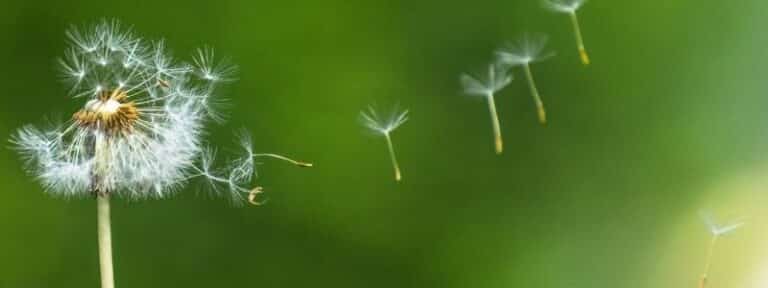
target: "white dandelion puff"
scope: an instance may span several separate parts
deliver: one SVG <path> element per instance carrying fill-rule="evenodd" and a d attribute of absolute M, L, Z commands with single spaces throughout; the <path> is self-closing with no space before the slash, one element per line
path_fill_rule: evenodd
<path fill-rule="evenodd" d="M 211 107 L 215 100 L 215 89 L 200 71 L 217 74 L 216 79 L 223 80 L 224 72 L 230 77 L 234 70 L 215 61 L 211 52 L 199 53 L 194 65 L 173 60 L 166 50 L 163 40 L 152 44 L 135 36 L 130 29 L 123 28 L 115 21 L 104 21 L 92 28 L 83 30 L 72 29 L 68 32 L 71 46 L 61 61 L 62 72 L 72 87 L 71 96 L 85 98 L 82 108 L 73 115 L 72 119 L 59 126 L 43 129 L 25 126 L 11 140 L 27 161 L 31 173 L 43 182 L 47 192 L 57 196 L 70 196 L 117 195 L 132 199 L 163 198 L 173 194 L 189 177 L 188 173 L 205 153 L 202 148 L 206 122 L 218 113 Z M 91 177 L 83 177 L 70 167 L 80 167 L 92 165 Z"/>
<path fill-rule="evenodd" d="M 542 61 L 554 56 L 553 52 L 546 51 L 545 48 L 547 41 L 547 36 L 540 34 L 530 35 L 526 34 L 517 42 L 509 43 L 503 48 L 495 51 L 499 62 L 512 67 L 517 66 L 522 66 L 537 109 L 537 113 L 539 121 L 542 125 L 546 124 L 547 120 L 545 107 L 537 88 L 531 71 L 530 64 L 537 62 Z"/>
<path fill-rule="evenodd" d="M 391 133 L 403 124 L 408 121 L 408 110 L 399 111 L 396 106 L 393 108 L 390 115 L 385 118 L 380 117 L 376 110 L 370 105 L 367 110 L 360 111 L 360 120 L 363 126 L 375 133 L 385 137 L 390 157 L 393 167 L 395 175 L 395 180 L 399 182 L 402 180 L 402 175 L 391 138 Z"/>
<path fill-rule="evenodd" d="M 84 80 L 88 73 L 87 73 L 90 69 L 88 62 L 86 62 L 86 58 L 81 55 L 76 49 L 71 49 L 65 52 L 65 57 L 60 59 L 59 62 L 62 68 L 61 71 L 63 79 L 68 82 L 72 84 L 72 89 L 77 89 Z"/>
<path fill-rule="evenodd" d="M 201 177 L 213 184 L 225 184 L 226 189 L 216 191 L 227 191 L 234 199 L 242 200 L 254 190 L 248 187 L 254 173 L 253 158 L 259 156 L 248 149 L 245 154 L 220 170 L 213 167 L 215 151 L 204 148 L 205 125 L 214 113 L 210 105 L 216 92 L 211 82 L 227 79 L 234 70 L 214 61 L 212 53 L 199 54 L 193 64 L 176 61 L 169 55 L 162 40 L 152 44 L 138 37 L 129 29 L 123 27 L 116 21 L 103 21 L 93 27 L 85 29 L 72 29 L 67 33 L 71 46 L 61 61 L 62 72 L 71 86 L 70 95 L 83 102 L 81 108 L 64 124 L 41 128 L 26 124 L 10 139 L 23 158 L 30 173 L 37 178 L 49 194 L 62 197 L 96 197 L 98 201 L 99 240 L 102 287 L 114 287 L 109 212 L 109 197 L 116 196 L 131 199 L 165 198 L 177 191 L 191 179 Z"/>
<path fill-rule="evenodd" d="M 724 235 L 729 234 L 738 229 L 744 226 L 746 222 L 742 220 L 737 220 L 727 224 L 721 225 L 717 223 L 712 215 L 708 212 L 702 211 L 700 213 L 702 220 L 705 224 L 713 237 L 719 237 Z"/>
<path fill-rule="evenodd" d="M 574 13 L 585 4 L 588 0 L 544 0 L 543 2 L 546 8 L 548 8 L 554 11 L 565 13 Z"/>
<path fill-rule="evenodd" d="M 502 63 L 511 66 L 522 66 L 537 62 L 543 61 L 554 56 L 554 52 L 545 50 L 548 38 L 545 34 L 524 34 L 517 42 L 509 42 L 502 48 L 496 51 L 497 59 Z"/>
<path fill-rule="evenodd" d="M 733 221 L 727 224 L 718 224 L 712 215 L 705 211 L 699 213 L 702 219 L 702 220 L 707 227 L 711 235 L 711 239 L 708 250 L 705 263 L 705 267 L 700 279 L 699 288 L 704 288 L 708 280 L 708 274 L 710 269 L 715 245 L 718 239 L 723 236 L 729 234 L 742 227 L 747 223 L 742 220 Z"/>
<path fill-rule="evenodd" d="M 544 6 L 549 9 L 556 12 L 568 14 L 570 17 L 576 40 L 577 47 L 581 61 L 585 65 L 590 65 L 590 59 L 586 50 L 583 39 L 579 22 L 577 15 L 577 12 L 588 0 L 543 0 Z"/>
<path fill-rule="evenodd" d="M 234 75 L 237 71 L 237 67 L 231 64 L 228 59 L 217 61 L 214 56 L 214 49 L 207 47 L 206 48 L 198 49 L 194 59 L 194 64 L 195 72 L 199 77 L 208 81 L 212 84 L 219 82 L 234 81 Z"/>
<path fill-rule="evenodd" d="M 98 32 L 96 27 L 83 31 L 79 27 L 73 26 L 67 30 L 66 34 L 73 46 L 79 50 L 84 53 L 90 53 L 95 52 L 102 40 L 102 34 L 99 30 Z M 100 24 L 105 26 L 105 23 Z"/>
<path fill-rule="evenodd" d="M 487 74 L 482 77 L 477 77 L 467 74 L 462 74 L 459 78 L 465 94 L 471 95 L 486 97 L 491 117 L 496 154 L 501 154 L 503 150 L 503 144 L 500 123 L 495 102 L 495 97 L 496 93 L 508 85 L 513 79 L 512 75 L 508 73 L 508 69 L 495 63 L 489 64 Z"/>

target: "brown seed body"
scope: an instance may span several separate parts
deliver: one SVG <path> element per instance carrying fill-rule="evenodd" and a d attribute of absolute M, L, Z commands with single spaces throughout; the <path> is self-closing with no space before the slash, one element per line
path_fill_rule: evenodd
<path fill-rule="evenodd" d="M 133 102 L 128 102 L 126 92 L 119 89 L 111 91 L 104 91 L 100 93 L 98 97 L 87 104 L 86 107 L 73 114 L 73 118 L 80 126 L 94 129 L 98 129 L 109 134 L 113 134 L 129 132 L 133 129 L 133 125 L 139 116 L 139 112 Z"/>

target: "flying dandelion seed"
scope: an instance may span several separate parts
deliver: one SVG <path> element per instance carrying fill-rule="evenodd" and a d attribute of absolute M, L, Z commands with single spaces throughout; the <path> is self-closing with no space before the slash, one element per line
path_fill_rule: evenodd
<path fill-rule="evenodd" d="M 555 53 L 544 51 L 547 40 L 547 36 L 538 34 L 532 36 L 527 34 L 516 43 L 508 43 L 506 47 L 500 49 L 496 52 L 499 62 L 512 67 L 518 66 L 522 66 L 537 109 L 539 122 L 543 125 L 547 123 L 546 111 L 542 100 L 537 88 L 530 68 L 530 64 L 542 61 L 554 56 Z"/>
<path fill-rule="evenodd" d="M 132 199 L 166 198 L 193 178 L 204 178 L 214 185 L 214 190 L 227 193 L 235 201 L 250 199 L 257 188 L 247 188 L 254 174 L 254 157 L 276 157 L 291 161 L 300 166 L 310 165 L 271 154 L 253 154 L 249 137 L 241 137 L 245 155 L 233 160 L 225 169 L 213 169 L 213 150 L 204 148 L 202 139 L 206 122 L 217 114 L 211 107 L 218 84 L 231 80 L 236 67 L 214 61 L 212 49 L 201 50 L 191 64 L 178 62 L 169 56 L 162 41 L 149 44 L 115 21 L 104 21 L 86 30 L 72 29 L 67 32 L 70 46 L 61 62 L 64 77 L 71 86 L 70 94 L 83 102 L 82 108 L 73 114 L 72 119 L 62 124 L 43 128 L 27 125 L 18 130 L 11 140 L 26 162 L 30 173 L 36 177 L 51 195 L 62 197 L 97 197 L 99 248 L 102 287 L 114 287 L 109 197 L 116 196 Z"/>
<path fill-rule="evenodd" d="M 590 65 L 590 60 L 584 44 L 577 14 L 577 12 L 588 0 L 544 0 L 545 7 L 556 12 L 568 14 L 570 17 L 572 24 L 581 61 L 585 65 Z"/>
<path fill-rule="evenodd" d="M 707 254 L 704 271 L 700 279 L 699 288 L 703 288 L 706 287 L 707 282 L 715 245 L 718 239 L 722 236 L 729 234 L 745 225 L 745 222 L 740 220 L 722 226 L 716 223 L 712 215 L 706 212 L 700 212 L 700 216 L 709 230 L 712 237 L 710 243 Z"/>
<path fill-rule="evenodd" d="M 506 68 L 496 63 L 491 63 L 488 68 L 487 75 L 481 78 L 472 76 L 467 74 L 461 74 L 460 81 L 465 93 L 469 95 L 484 96 L 487 100 L 491 117 L 492 127 L 494 136 L 495 150 L 497 154 L 501 154 L 503 150 L 503 143 L 500 124 L 494 98 L 496 93 L 504 88 L 511 82 L 513 78 Z"/>
<path fill-rule="evenodd" d="M 408 120 L 408 110 L 398 111 L 397 106 L 392 110 L 391 115 L 387 118 L 381 118 L 372 106 L 369 106 L 367 110 L 361 111 L 360 116 L 360 120 L 363 126 L 375 133 L 384 136 L 386 140 L 390 158 L 392 163 L 395 175 L 395 180 L 399 182 L 402 178 L 401 172 L 391 138 L 391 133 Z"/>
<path fill-rule="evenodd" d="M 186 177 L 189 179 L 200 177 L 208 182 L 210 189 L 217 195 L 230 195 L 235 204 L 242 203 L 246 198 L 249 203 L 256 205 L 261 205 L 265 202 L 256 200 L 256 196 L 264 192 L 262 187 L 249 188 L 246 184 L 251 182 L 257 171 L 255 169 L 257 158 L 271 158 L 285 161 L 290 163 L 299 167 L 313 167 L 313 164 L 292 159 L 278 154 L 268 153 L 254 153 L 251 135 L 244 131 L 238 134 L 240 146 L 242 151 L 240 156 L 234 159 L 227 159 L 228 165 L 223 168 L 216 169 L 214 166 L 215 159 L 217 154 L 215 149 L 209 147 L 204 149 L 200 156 L 200 165 L 194 165 L 190 168 L 192 173 Z"/>

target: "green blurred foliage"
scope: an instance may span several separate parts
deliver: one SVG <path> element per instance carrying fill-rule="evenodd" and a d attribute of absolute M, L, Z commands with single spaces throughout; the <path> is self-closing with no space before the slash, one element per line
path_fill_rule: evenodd
<path fill-rule="evenodd" d="M 761 1 L 591 1 L 580 12 L 581 27 L 594 64 L 586 68 L 580 65 L 568 17 L 543 10 L 536 1 L 298 1 L 9 1 L 0 10 L 0 138 L 6 138 L 24 123 L 42 123 L 47 116 L 67 118 L 81 103 L 66 96 L 66 87 L 58 81 L 56 59 L 65 51 L 65 28 L 108 18 L 119 19 L 149 39 L 165 38 L 174 55 L 187 59 L 197 46 L 210 45 L 240 65 L 239 79 L 223 93 L 231 102 L 227 124 L 211 126 L 212 143 L 233 147 L 232 130 L 243 127 L 253 133 L 258 151 L 284 153 L 317 164 L 306 171 L 271 161 L 261 165 L 259 183 L 268 190 L 269 204 L 261 207 L 234 208 L 222 199 L 210 199 L 191 187 L 173 199 L 141 202 L 116 201 L 113 213 L 117 287 L 695 287 L 708 236 L 695 215 L 700 208 L 722 209 L 710 196 L 736 192 L 708 188 L 718 179 L 766 162 L 766 86 L 761 70 L 768 62 L 766 34 L 759 31 L 768 20 L 761 14 L 768 6 Z M 15 152 L 3 145 L 0 156 L 0 287 L 96 287 L 98 280 L 94 200 L 82 199 L 52 199 L 25 173 Z M 506 147 L 503 156 L 494 155 L 487 109 L 481 99 L 461 95 L 458 74 L 483 69 L 495 48 L 527 31 L 548 33 L 557 57 L 532 66 L 549 113 L 550 125 L 541 128 L 520 70 L 513 71 L 517 79 L 497 97 Z M 394 184 L 383 139 L 366 136 L 356 119 L 359 110 L 372 103 L 387 105 L 398 102 L 411 110 L 412 119 L 393 135 L 405 180 Z M 722 287 L 742 285 L 756 266 L 742 264 L 737 271 L 719 263 L 712 269 Z M 755 251 L 743 250 L 721 260 L 734 266 Z M 734 237 L 724 250 L 747 238 Z M 742 206 L 724 208 L 740 213 Z"/>

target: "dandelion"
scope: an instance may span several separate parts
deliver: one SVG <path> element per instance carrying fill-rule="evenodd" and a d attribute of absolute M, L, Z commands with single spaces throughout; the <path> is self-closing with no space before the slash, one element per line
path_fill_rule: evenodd
<path fill-rule="evenodd" d="M 573 27 L 581 62 L 585 65 L 590 65 L 590 60 L 584 44 L 576 11 L 585 4 L 587 0 L 544 0 L 545 7 L 553 11 L 561 13 L 565 13 L 570 16 Z"/>
<path fill-rule="evenodd" d="M 503 144 L 500 125 L 494 98 L 496 93 L 509 84 L 513 78 L 504 67 L 495 63 L 491 63 L 488 68 L 487 75 L 481 78 L 475 77 L 468 74 L 461 74 L 460 81 L 466 94 L 486 97 L 490 112 L 494 137 L 495 148 L 496 154 L 501 154 L 503 150 Z"/>
<path fill-rule="evenodd" d="M 515 43 L 510 43 L 504 48 L 500 49 L 496 52 L 499 62 L 512 67 L 517 66 L 522 66 L 537 109 L 539 122 L 543 125 L 547 123 L 545 108 L 538 91 L 530 68 L 530 64 L 548 59 L 554 55 L 554 53 L 545 51 L 544 48 L 547 41 L 547 36 L 537 34 L 533 36 L 526 35 L 519 41 Z"/>
<path fill-rule="evenodd" d="M 400 111 L 395 107 L 388 118 L 381 118 L 372 106 L 369 106 L 367 110 L 360 111 L 360 120 L 363 126 L 375 133 L 385 137 L 390 157 L 393 167 L 396 181 L 401 181 L 402 177 L 401 172 L 391 138 L 391 133 L 408 120 L 408 110 Z"/>
<path fill-rule="evenodd" d="M 211 50 L 202 50 L 191 63 L 178 62 L 169 55 L 162 41 L 150 43 L 138 37 L 129 29 L 124 28 L 116 21 L 104 21 L 86 30 L 72 29 L 67 33 L 70 46 L 61 62 L 63 77 L 71 86 L 69 94 L 82 103 L 82 108 L 73 114 L 71 119 L 61 124 L 40 128 L 30 125 L 23 126 L 10 140 L 25 160 L 30 174 L 35 176 L 49 194 L 59 197 L 95 197 L 97 201 L 97 214 L 101 279 L 102 287 L 114 287 L 109 199 L 114 196 L 137 200 L 165 198 L 177 191 L 193 178 L 203 178 L 213 184 L 224 184 L 226 191 L 214 185 L 216 191 L 225 192 L 236 201 L 251 196 L 253 189 L 247 188 L 254 174 L 254 157 L 270 156 L 252 153 L 250 138 L 244 137 L 240 144 L 247 145 L 244 155 L 232 161 L 230 165 L 222 169 L 213 168 L 215 150 L 204 146 L 205 124 L 214 116 L 211 105 L 218 84 L 230 78 L 236 68 L 213 61 Z"/>
<path fill-rule="evenodd" d="M 705 212 L 701 212 L 700 214 L 712 237 L 710 243 L 705 264 L 704 272 L 701 277 L 699 284 L 699 288 L 703 288 L 706 286 L 708 275 L 710 268 L 715 244 L 718 239 L 722 236 L 729 234 L 737 229 L 741 228 L 745 223 L 744 221 L 738 220 L 725 225 L 720 225 L 716 223 L 714 219 L 710 214 Z"/>

